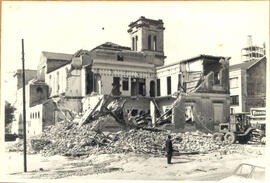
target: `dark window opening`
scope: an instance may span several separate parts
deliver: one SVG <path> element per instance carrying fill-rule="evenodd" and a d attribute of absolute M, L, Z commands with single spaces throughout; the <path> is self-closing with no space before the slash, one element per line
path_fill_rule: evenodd
<path fill-rule="evenodd" d="M 182 82 L 181 78 L 181 74 L 178 74 L 178 91 L 181 91 L 181 84 L 182 86 L 181 82 Z"/>
<path fill-rule="evenodd" d="M 145 79 L 140 79 L 139 82 L 139 94 L 143 96 L 145 96 Z"/>
<path fill-rule="evenodd" d="M 239 96 L 237 95 L 233 96 L 230 96 L 230 101 L 231 105 L 239 105 Z"/>
<path fill-rule="evenodd" d="M 113 81 L 112 85 L 113 87 L 112 91 L 112 95 L 117 96 L 121 95 L 120 88 L 121 84 L 120 86 L 120 77 L 113 77 Z"/>
<path fill-rule="evenodd" d="M 167 95 L 171 95 L 171 76 L 168 76 L 167 79 Z"/>
<path fill-rule="evenodd" d="M 123 78 L 122 84 L 123 86 L 123 90 L 127 91 L 128 89 L 129 91 L 129 78 Z"/>
<path fill-rule="evenodd" d="M 37 87 L 36 92 L 42 94 L 43 93 L 43 89 L 41 87 Z"/>
<path fill-rule="evenodd" d="M 145 79 L 139 78 L 131 78 L 131 95 L 134 96 L 140 95 L 145 96 L 145 92 L 146 94 L 145 89 L 146 91 L 145 86 Z"/>
<path fill-rule="evenodd" d="M 131 112 L 131 116 L 136 116 L 138 114 L 138 110 L 137 109 L 133 109 Z"/>
<path fill-rule="evenodd" d="M 157 79 L 157 96 L 160 96 L 160 79 Z"/>
<path fill-rule="evenodd" d="M 132 50 L 135 50 L 135 38 L 133 36 L 132 41 Z"/>
<path fill-rule="evenodd" d="M 139 115 L 142 116 L 146 115 L 145 114 L 145 111 L 143 110 L 141 111 L 140 111 Z"/>
<path fill-rule="evenodd" d="M 136 96 L 137 94 L 137 80 L 134 78 L 132 78 L 131 81 L 131 96 Z"/>
<path fill-rule="evenodd" d="M 117 55 L 117 61 L 124 61 L 124 57 L 120 55 Z"/>
<path fill-rule="evenodd" d="M 93 76 L 94 78 L 94 73 L 92 71 L 88 70 L 86 72 L 86 94 L 91 94 L 91 92 L 93 92 L 94 81 Z"/>
<path fill-rule="evenodd" d="M 149 35 L 148 38 L 148 49 L 151 50 L 151 35 Z"/>
<path fill-rule="evenodd" d="M 156 82 L 152 81 L 150 83 L 150 97 L 155 97 L 155 83 Z"/>
<path fill-rule="evenodd" d="M 225 125 L 221 125 L 220 128 L 222 130 L 228 130 L 229 126 L 227 124 Z"/>
<path fill-rule="evenodd" d="M 153 45 L 155 52 L 157 49 L 157 38 L 158 37 L 154 36 L 154 40 Z"/>

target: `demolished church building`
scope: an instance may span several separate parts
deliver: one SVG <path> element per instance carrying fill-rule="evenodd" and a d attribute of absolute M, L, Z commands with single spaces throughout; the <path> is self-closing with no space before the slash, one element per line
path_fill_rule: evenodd
<path fill-rule="evenodd" d="M 136 21 L 131 23 L 128 30 L 131 42 L 131 47 L 122 46 L 109 42 L 100 45 L 91 50 L 80 50 L 73 54 L 42 52 L 40 62 L 37 69 L 37 76 L 33 79 L 32 86 L 35 83 L 43 83 L 47 88 L 39 89 L 39 95 L 42 91 L 47 98 L 33 105 L 28 105 L 28 111 L 30 111 L 30 116 L 26 116 L 29 129 L 29 134 L 33 135 L 41 133 L 45 126 L 51 125 L 63 119 L 69 119 L 70 113 L 83 114 L 93 109 L 100 99 L 106 94 L 115 98 L 125 98 L 126 100 L 123 111 L 125 118 L 130 112 L 132 117 L 144 113 L 150 113 L 150 108 L 156 112 L 151 112 L 153 118 L 157 118 L 166 112 L 173 104 L 176 99 L 175 92 L 182 96 L 181 100 L 171 112 L 170 128 L 187 130 L 187 126 L 196 129 L 202 129 L 206 128 L 212 130 L 220 123 L 229 120 L 229 109 L 230 105 L 229 86 L 229 58 L 206 55 L 200 55 L 196 57 L 178 62 L 174 64 L 164 65 L 165 56 L 163 46 L 163 34 L 165 29 L 162 20 L 154 20 L 141 17 Z M 36 92 L 29 95 L 37 95 L 38 91 L 36 88 Z M 152 125 L 158 125 L 154 119 Z M 154 108 L 150 106 L 154 103 Z"/>

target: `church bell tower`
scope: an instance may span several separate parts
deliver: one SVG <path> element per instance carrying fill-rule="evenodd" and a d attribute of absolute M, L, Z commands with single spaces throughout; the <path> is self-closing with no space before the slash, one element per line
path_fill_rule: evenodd
<path fill-rule="evenodd" d="M 146 62 L 154 64 L 157 66 L 161 66 L 164 65 L 164 59 L 165 59 L 163 46 L 164 44 L 163 33 L 165 29 L 163 25 L 163 21 L 159 19 L 160 20 L 156 20 L 148 19 L 142 16 L 137 21 L 130 23 L 128 31 L 129 35 L 130 33 L 131 43 L 131 49 L 134 51 L 142 52 L 145 54 L 146 58 Z"/>

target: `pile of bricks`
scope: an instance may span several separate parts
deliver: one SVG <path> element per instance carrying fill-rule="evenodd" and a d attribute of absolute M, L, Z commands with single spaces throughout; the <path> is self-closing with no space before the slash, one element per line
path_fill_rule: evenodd
<path fill-rule="evenodd" d="M 124 130 L 117 132 L 105 134 L 102 132 L 97 130 L 93 130 L 93 127 L 98 124 L 99 121 L 105 120 L 106 116 L 103 118 L 81 126 L 74 123 L 65 121 L 57 123 L 56 125 L 46 129 L 40 137 L 30 141 L 31 152 L 41 153 L 46 156 L 49 156 L 57 154 L 68 156 L 79 156 L 91 154 L 125 153 L 133 152 L 139 154 L 146 154 L 156 156 L 163 156 L 165 153 L 165 143 L 166 139 L 169 134 L 172 136 L 173 146 L 176 154 L 187 153 L 209 153 L 217 151 L 220 151 L 228 153 L 233 153 L 237 149 L 234 145 L 218 144 L 212 141 L 211 135 L 207 135 L 203 133 L 199 132 L 173 133 L 169 133 L 169 131 L 155 131 L 139 129 Z"/>
<path fill-rule="evenodd" d="M 41 153 L 48 156 L 57 154 L 69 156 L 79 156 L 91 154 L 118 153 L 127 153 L 131 152 L 139 154 L 145 154 L 157 156 L 161 156 L 165 154 L 165 143 L 168 135 L 172 135 L 173 146 L 176 154 L 187 153 L 209 153 L 219 151 L 230 153 L 234 153 L 238 148 L 233 145 L 225 144 L 225 142 L 218 143 L 213 141 L 211 136 L 198 131 L 194 132 L 174 133 L 164 130 L 148 127 L 143 125 L 141 126 L 137 124 L 129 122 L 126 123 L 123 118 L 119 118 L 122 116 L 122 111 L 125 100 L 110 101 L 109 99 L 106 99 L 107 102 L 100 102 L 100 107 L 90 112 L 81 123 L 67 120 L 57 123 L 53 126 L 48 127 L 44 131 L 41 136 L 32 139 L 28 145 L 28 152 L 33 153 Z M 113 121 L 119 125 L 120 131 L 116 132 L 112 132 L 104 134 L 102 129 L 106 128 L 106 125 Z M 9 149 L 13 151 L 22 150 L 22 141 Z M 140 117 L 136 122 L 141 121 L 148 120 L 147 115 Z"/>

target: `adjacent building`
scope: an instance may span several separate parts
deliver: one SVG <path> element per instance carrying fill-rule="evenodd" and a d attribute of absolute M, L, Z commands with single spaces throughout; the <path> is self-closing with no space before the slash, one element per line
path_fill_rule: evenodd
<path fill-rule="evenodd" d="M 230 111 L 231 113 L 244 112 L 250 112 L 250 108 L 260 108 L 266 106 L 266 73 L 267 59 L 265 55 L 265 46 L 261 47 L 252 45 L 251 35 L 248 38 L 248 46 L 242 49 L 246 52 L 242 55 L 243 61 L 242 63 L 230 66 L 230 92 L 231 104 Z"/>

